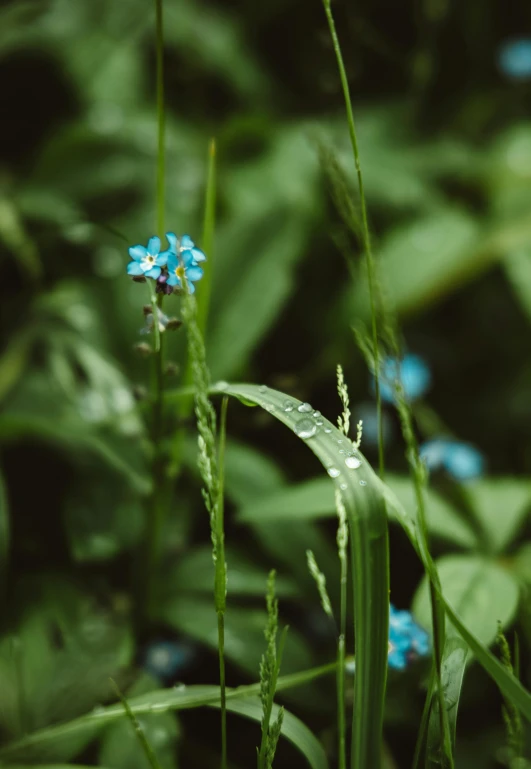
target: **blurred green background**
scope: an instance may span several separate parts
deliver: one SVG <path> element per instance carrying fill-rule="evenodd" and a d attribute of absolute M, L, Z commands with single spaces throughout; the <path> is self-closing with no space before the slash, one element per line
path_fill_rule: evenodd
<path fill-rule="evenodd" d="M 131 589 L 131 554 L 143 539 L 144 499 L 150 485 L 141 394 L 149 382 L 149 363 L 135 352 L 148 292 L 125 276 L 128 244 L 145 243 L 155 230 L 156 144 L 154 10 L 143 0 L 10 0 L 0 8 L 0 266 L 1 276 L 0 439 L 3 486 L 0 522 L 2 617 L 0 649 L 0 727 L 5 742 L 45 725 L 76 716 L 111 699 L 109 674 L 134 694 L 176 681 L 213 683 L 217 680 L 208 521 L 199 492 L 193 422 L 187 423 L 183 470 L 175 486 L 159 609 L 149 626 L 133 629 L 135 597 Z M 531 640 L 529 519 L 531 452 L 531 80 L 513 75 L 499 59 L 506 42 L 531 30 L 531 7 L 525 2 L 410 0 L 405 3 L 336 0 L 334 9 L 352 91 L 375 251 L 380 260 L 384 295 L 401 322 L 406 349 L 422 356 L 432 371 L 432 388 L 416 412 L 420 441 L 445 431 L 475 445 L 486 457 L 489 475 L 470 490 L 439 474 L 430 503 L 435 555 L 489 559 L 487 576 L 472 597 L 467 569 L 453 579 L 467 595 L 467 619 L 492 643 L 497 618 L 509 626 L 517 616 L 524 662 Z M 209 139 L 217 139 L 218 201 L 207 353 L 213 379 L 265 383 L 309 401 L 332 419 L 338 411 L 334 366 L 343 363 L 356 417 L 369 423 L 374 409 L 369 374 L 355 343 L 352 325 L 369 316 L 358 234 L 343 212 L 346 190 L 357 218 L 358 200 L 336 66 L 320 1 L 165 0 L 165 77 L 167 108 L 167 227 L 200 241 Z M 306 449 L 263 412 L 230 405 L 227 461 L 230 685 L 256 679 L 263 642 L 265 577 L 276 566 L 282 610 L 291 627 L 283 670 L 289 672 L 333 659 L 335 641 L 306 568 L 304 551 L 311 546 L 336 598 L 333 496 Z M 472 665 L 467 675 L 458 735 L 459 766 L 480 769 L 504 765 L 501 701 L 486 677 Z M 216 766 L 217 715 L 202 711 L 146 718 L 146 728 L 166 768 Z M 422 668 L 390 680 L 388 716 L 389 767 L 408 766 L 422 705 Z M 80 761 L 117 769 L 146 766 L 129 726 L 124 721 L 94 738 L 18 761 Z M 334 691 L 331 679 L 288 694 L 286 700 L 334 753 Z M 392 601 L 409 607 L 422 575 L 403 534 L 391 529 Z M 387 452 L 391 486 L 412 504 L 398 422 L 389 407 Z M 231 716 L 233 766 L 253 761 L 258 728 Z M 180 663 L 158 679 L 146 661 L 154 643 L 171 643 Z M 176 331 L 169 342 L 171 359 L 182 365 L 185 334 Z M 280 745 L 278 767 L 305 765 L 290 746 Z M 475 535 L 474 510 L 479 518 L 494 545 Z M 377 459 L 369 430 L 362 448 L 371 461 Z M 168 311 L 179 315 L 179 301 L 170 296 Z M 495 541 L 501 518 L 506 532 Z M 167 385 L 179 387 L 179 373 Z M 529 662 L 522 675 L 529 686 Z"/>

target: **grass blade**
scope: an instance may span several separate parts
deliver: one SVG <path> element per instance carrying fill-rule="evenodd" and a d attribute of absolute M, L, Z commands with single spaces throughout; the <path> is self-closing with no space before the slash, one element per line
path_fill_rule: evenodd
<path fill-rule="evenodd" d="M 275 390 L 246 384 L 229 386 L 224 384 L 218 391 L 261 406 L 303 439 L 320 460 L 341 493 L 347 513 L 350 532 L 357 674 L 354 681 L 354 696 L 352 750 L 352 766 L 375 769 L 381 765 L 381 752 L 383 713 L 387 668 L 389 606 L 388 602 L 389 578 L 386 506 L 381 483 L 364 457 L 357 451 L 351 451 L 352 457 L 338 452 L 354 448 L 350 441 L 330 422 L 322 417 L 314 418 L 312 407 Z M 318 431 L 316 421 L 322 422 Z"/>
<path fill-rule="evenodd" d="M 45 753 L 48 760 L 54 758 L 54 746 L 58 746 L 55 753 L 60 752 L 62 741 L 84 734 L 94 738 L 102 728 L 126 715 L 122 706 L 115 704 L 65 723 L 44 728 L 0 748 L 0 761 L 40 761 Z M 210 705 L 220 705 L 220 690 L 218 686 L 208 685 L 196 685 L 180 689 L 162 689 L 130 699 L 128 704 L 131 711 L 135 716 L 173 710 L 185 710 Z M 304 685 L 320 677 L 336 673 L 336 662 L 281 677 L 277 680 L 277 691 L 289 689 Z M 227 690 L 227 702 L 260 694 L 260 682 Z"/>
<path fill-rule="evenodd" d="M 138 720 L 132 711 L 126 699 L 114 681 L 112 679 L 111 681 L 116 693 L 122 704 L 126 715 L 132 725 L 140 745 L 152 769 L 161 769 L 160 765 L 154 752 L 146 737 L 146 736 Z"/>

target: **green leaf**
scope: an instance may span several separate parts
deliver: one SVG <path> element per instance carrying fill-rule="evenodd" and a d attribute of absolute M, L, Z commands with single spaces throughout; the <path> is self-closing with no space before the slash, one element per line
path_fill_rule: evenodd
<path fill-rule="evenodd" d="M 284 715 L 281 734 L 294 744 L 305 757 L 312 769 L 328 769 L 328 761 L 322 745 L 304 723 L 290 712 L 284 709 Z M 256 721 L 261 722 L 263 716 L 262 705 L 259 697 L 228 700 L 227 705 L 228 710 Z M 273 705 L 271 716 L 271 722 L 275 721 L 278 715 L 279 705 Z M 219 704 L 212 704 L 211 707 L 219 707 Z"/>
<path fill-rule="evenodd" d="M 93 737 L 104 727 L 125 718 L 124 708 L 119 704 L 98 708 L 91 713 L 66 723 L 45 728 L 0 748 L 0 760 L 26 761 L 29 756 L 38 760 L 44 755 L 53 755 L 57 753 L 57 746 L 62 745 L 69 740 L 86 742 Z M 219 686 L 197 685 L 193 686 L 158 690 L 128 700 L 130 708 L 136 716 L 165 713 L 171 710 L 189 709 L 219 703 Z M 277 691 L 290 689 L 309 683 L 319 677 L 336 672 L 336 663 L 280 677 L 277 683 Z M 227 690 L 227 699 L 231 700 L 260 694 L 260 683 Z"/>
<path fill-rule="evenodd" d="M 257 673 L 263 650 L 263 629 L 266 623 L 265 611 L 230 605 L 230 591 L 225 622 L 225 656 L 253 677 Z M 187 595 L 181 595 L 169 599 L 159 607 L 156 618 L 217 652 L 218 648 L 217 617 L 211 599 Z M 306 642 L 294 630 L 290 630 L 283 658 L 283 670 L 292 671 L 310 664 L 311 656 Z M 266 589 L 263 584 L 262 593 Z"/>
<path fill-rule="evenodd" d="M 409 313 L 429 306 L 472 275 L 485 268 L 485 255 L 476 247 L 480 231 L 479 223 L 464 210 L 456 208 L 440 208 L 436 212 L 414 220 L 392 231 L 383 242 L 379 250 L 380 271 L 385 278 L 385 288 L 392 306 L 401 314 Z M 357 282 L 353 303 L 367 315 L 368 309 L 365 282 L 361 280 Z"/>
<path fill-rule="evenodd" d="M 501 621 L 502 627 L 507 627 L 515 615 L 519 599 L 519 590 L 518 585 L 512 576 L 495 562 L 481 556 L 465 555 L 451 555 L 440 558 L 436 563 L 444 597 L 470 631 L 483 643 L 487 645 L 493 642 L 497 633 L 497 623 Z M 412 607 L 420 623 L 429 626 L 431 615 L 427 581 L 425 577 L 415 595 Z"/>
<path fill-rule="evenodd" d="M 511 478 L 484 478 L 469 485 L 466 490 L 479 521 L 487 538 L 490 548 L 495 552 L 502 552 L 515 537 L 531 505 L 531 482 L 525 479 Z"/>
<path fill-rule="evenodd" d="M 312 407 L 282 393 L 265 387 L 244 384 L 219 387 L 222 393 L 245 398 L 260 405 L 300 437 L 317 456 L 340 491 L 346 508 L 349 523 L 352 558 L 352 577 L 357 673 L 354 680 L 353 738 L 361 765 L 376 766 L 380 762 L 385 684 L 387 671 L 388 634 L 388 554 L 386 501 L 382 492 L 383 486 L 366 460 L 359 452 L 352 452 L 352 457 L 339 453 L 349 446 L 349 440 L 328 420 L 312 415 Z"/>
<path fill-rule="evenodd" d="M 446 639 L 441 666 L 441 679 L 451 738 L 452 752 L 455 752 L 457 713 L 462 685 L 467 662 L 468 646 L 458 635 Z M 440 727 L 439 708 L 439 700 L 434 695 L 434 688 L 431 684 L 429 697 L 432 703 L 427 736 L 427 769 L 435 769 L 440 766 L 440 747 L 443 743 Z"/>
<path fill-rule="evenodd" d="M 238 516 L 240 520 L 247 522 L 261 521 L 298 520 L 336 516 L 333 490 L 327 478 L 318 477 L 298 484 L 278 489 L 267 495 L 257 495 L 239 510 Z M 426 494 L 426 504 L 429 530 L 436 536 L 466 547 L 472 547 L 477 543 L 474 532 L 446 501 L 434 491 L 429 489 Z M 416 507 L 415 494 L 409 477 L 387 474 L 386 483 L 404 508 L 409 511 L 414 519 Z"/>
<path fill-rule="evenodd" d="M 202 545 L 185 554 L 169 571 L 165 576 L 164 580 L 162 601 L 171 600 L 171 595 L 176 597 L 188 593 L 212 593 L 214 582 L 214 566 L 212 558 L 212 548 L 208 545 Z M 267 578 L 267 569 L 259 567 L 256 563 L 242 555 L 237 549 L 226 547 L 226 557 L 228 569 L 228 584 L 231 595 L 263 597 Z M 281 575 L 276 577 L 276 591 L 279 596 L 292 597 L 297 596 L 297 586 L 292 580 Z"/>

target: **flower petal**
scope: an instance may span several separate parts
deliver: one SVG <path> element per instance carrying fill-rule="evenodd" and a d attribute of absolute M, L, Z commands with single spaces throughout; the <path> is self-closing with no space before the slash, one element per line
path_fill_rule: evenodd
<path fill-rule="evenodd" d="M 188 292 L 191 294 L 195 293 L 195 288 L 194 284 L 190 281 L 188 281 Z"/>
<path fill-rule="evenodd" d="M 158 278 L 161 272 L 161 268 L 158 266 L 154 266 L 154 267 L 150 269 L 151 270 L 145 272 L 146 277 L 148 277 L 156 279 Z"/>
<path fill-rule="evenodd" d="M 170 251 L 170 253 L 167 261 L 167 265 L 169 272 L 171 272 L 175 270 L 179 265 L 180 264 L 179 259 L 176 254 L 176 253 Z"/>
<path fill-rule="evenodd" d="M 161 246 L 161 242 L 159 236 L 154 236 L 149 239 L 147 247 L 147 251 L 150 255 L 155 256 L 159 254 Z"/>
<path fill-rule="evenodd" d="M 142 275 L 144 272 L 141 266 L 138 261 L 131 261 L 127 266 L 127 273 L 133 276 Z"/>
<path fill-rule="evenodd" d="M 167 232 L 166 237 L 170 245 L 170 250 L 176 253 L 178 248 L 178 239 L 175 233 L 171 232 Z"/>
<path fill-rule="evenodd" d="M 198 262 L 206 261 L 207 258 L 203 251 L 197 248 L 192 248 L 194 249 L 191 249 L 192 254 L 195 261 Z"/>
<path fill-rule="evenodd" d="M 172 253 L 170 250 L 165 250 L 167 251 L 160 252 L 156 258 L 155 260 L 155 264 L 162 267 L 166 265 L 168 261 L 168 260 Z"/>
<path fill-rule="evenodd" d="M 200 267 L 196 266 L 191 266 L 186 269 L 186 277 L 188 281 L 197 281 L 201 279 L 203 275 L 203 271 Z"/>
<path fill-rule="evenodd" d="M 180 240 L 180 244 L 182 249 L 193 249 L 195 244 L 189 235 L 186 234 L 182 236 Z"/>
<path fill-rule="evenodd" d="M 166 282 L 168 286 L 169 285 L 172 286 L 177 286 L 175 285 L 181 286 L 181 282 L 180 280 L 175 273 L 170 273 L 170 274 Z"/>
<path fill-rule="evenodd" d="M 147 255 L 147 251 L 145 247 L 141 245 L 135 245 L 128 249 L 129 254 L 133 260 L 138 261 L 142 260 Z"/>

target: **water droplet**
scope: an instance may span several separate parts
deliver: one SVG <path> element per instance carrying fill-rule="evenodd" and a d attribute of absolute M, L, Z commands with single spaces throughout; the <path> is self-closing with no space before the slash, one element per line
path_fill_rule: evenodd
<path fill-rule="evenodd" d="M 297 410 L 302 413 L 308 413 L 312 411 L 312 407 L 308 402 L 307 404 L 306 402 L 299 405 Z"/>
<path fill-rule="evenodd" d="M 300 437 L 304 439 L 308 439 L 314 436 L 317 432 L 317 427 L 311 419 L 306 418 L 301 420 L 296 424 L 295 429 L 296 434 Z"/>
<path fill-rule="evenodd" d="M 229 387 L 229 383 L 225 381 L 221 380 L 223 381 L 218 381 L 214 386 L 214 388 L 221 391 L 225 390 Z"/>
<path fill-rule="evenodd" d="M 174 690 L 178 692 L 182 692 L 186 690 L 186 684 L 179 682 L 174 685 Z"/>
<path fill-rule="evenodd" d="M 284 411 L 288 413 L 292 411 L 293 411 L 294 407 L 295 404 L 291 401 L 290 400 L 286 400 L 283 405 L 283 407 Z"/>
<path fill-rule="evenodd" d="M 313 417 L 316 418 L 321 416 L 321 412 L 317 410 L 313 412 Z"/>
<path fill-rule="evenodd" d="M 324 465 L 327 469 L 328 468 L 333 466 L 333 461 L 330 459 L 326 459 L 324 463 Z"/>
<path fill-rule="evenodd" d="M 345 459 L 345 463 L 348 468 L 352 469 L 356 469 L 360 467 L 361 466 L 361 462 L 357 457 L 353 456 L 350 456 Z"/>
<path fill-rule="evenodd" d="M 340 475 L 340 471 L 335 467 L 331 467 L 328 469 L 328 473 L 330 477 L 335 478 L 339 476 Z"/>
<path fill-rule="evenodd" d="M 343 440 L 341 439 L 337 439 L 337 443 L 340 444 L 344 443 L 343 442 Z"/>
<path fill-rule="evenodd" d="M 324 424 L 322 419 L 316 419 L 316 425 L 321 426 Z"/>
<path fill-rule="evenodd" d="M 265 401 L 261 403 L 262 408 L 268 412 L 271 413 L 275 410 L 275 406 L 271 403 Z"/>
<path fill-rule="evenodd" d="M 343 454 L 342 455 L 346 454 L 346 453 L 345 449 L 340 449 L 339 452 L 339 454 Z"/>
<path fill-rule="evenodd" d="M 98 704 L 93 707 L 92 712 L 93 715 L 99 715 L 105 713 L 105 707 L 99 704 Z"/>
<path fill-rule="evenodd" d="M 324 431 L 326 434 L 330 434 L 332 431 L 333 430 L 329 427 L 325 427 L 324 430 Z"/>
<path fill-rule="evenodd" d="M 341 483 L 340 485 L 340 489 L 343 491 L 347 490 L 348 486 L 346 483 Z"/>
<path fill-rule="evenodd" d="M 368 483 L 364 480 L 360 480 L 359 483 L 360 486 L 366 486 L 367 484 Z"/>
<path fill-rule="evenodd" d="M 258 389 L 259 392 L 263 394 L 264 393 L 268 390 L 268 387 L 265 385 L 260 385 Z"/>

